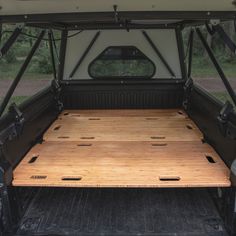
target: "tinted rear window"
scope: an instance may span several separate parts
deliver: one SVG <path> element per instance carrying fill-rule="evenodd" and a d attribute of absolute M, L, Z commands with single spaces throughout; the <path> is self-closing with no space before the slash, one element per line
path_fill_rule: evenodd
<path fill-rule="evenodd" d="M 155 67 L 154 63 L 137 48 L 132 46 L 123 46 L 117 47 L 109 47 L 102 52 L 89 66 L 89 73 L 91 77 L 96 79 L 103 78 L 151 78 L 155 73 Z"/>

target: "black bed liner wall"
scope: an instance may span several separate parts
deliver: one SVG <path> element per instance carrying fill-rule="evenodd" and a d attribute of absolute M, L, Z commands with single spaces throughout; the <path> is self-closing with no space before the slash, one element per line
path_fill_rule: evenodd
<path fill-rule="evenodd" d="M 152 109 L 163 108 L 161 109 L 174 108 L 178 108 L 182 106 L 183 96 L 183 83 L 181 82 L 178 84 L 174 83 L 166 84 L 162 83 L 156 84 L 120 84 L 89 84 L 75 83 L 62 85 L 62 94 L 61 98 L 65 109 Z"/>

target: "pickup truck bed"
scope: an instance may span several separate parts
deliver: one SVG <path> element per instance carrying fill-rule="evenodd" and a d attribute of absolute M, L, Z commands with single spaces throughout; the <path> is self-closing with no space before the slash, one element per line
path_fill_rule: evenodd
<path fill-rule="evenodd" d="M 112 235 L 117 236 L 185 236 L 227 236 L 223 222 L 207 189 L 186 188 L 182 189 L 136 189 L 122 188 L 108 189 L 96 188 L 92 189 L 70 188 L 38 188 L 36 194 L 22 219 L 18 228 L 17 236 L 25 236 L 29 235 L 42 236 L 48 235 L 59 236 L 70 235 L 101 236 L 108 236 Z"/>
<path fill-rule="evenodd" d="M 72 110 L 64 111 L 52 125 L 44 135 L 43 142 L 32 148 L 15 170 L 13 184 L 14 186 L 49 187 L 67 187 L 132 188 L 146 188 L 193 187 L 230 187 L 229 170 L 213 148 L 204 142 L 202 133 L 184 111 L 173 110 Z"/>

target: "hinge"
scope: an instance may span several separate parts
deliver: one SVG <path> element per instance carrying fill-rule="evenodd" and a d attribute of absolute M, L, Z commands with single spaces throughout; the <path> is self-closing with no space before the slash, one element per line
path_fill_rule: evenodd
<path fill-rule="evenodd" d="M 189 101 L 191 94 L 193 86 L 193 81 L 190 77 L 186 82 L 184 88 L 184 95 L 183 106 L 185 110 L 188 110 L 189 106 Z"/>
<path fill-rule="evenodd" d="M 58 80 L 54 79 L 51 84 L 52 88 L 54 91 L 55 92 L 60 92 L 61 90 L 60 84 L 59 84 Z"/>
<path fill-rule="evenodd" d="M 222 135 L 225 137 L 228 137 L 232 139 L 236 139 L 236 127 L 233 123 L 229 121 L 229 116 L 234 110 L 232 104 L 228 101 L 227 101 L 220 112 L 219 116 L 217 118 L 218 122 L 218 126 Z"/>

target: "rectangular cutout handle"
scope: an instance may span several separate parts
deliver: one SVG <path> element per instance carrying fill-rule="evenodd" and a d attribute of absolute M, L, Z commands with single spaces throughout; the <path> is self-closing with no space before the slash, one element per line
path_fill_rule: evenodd
<path fill-rule="evenodd" d="M 87 140 L 85 139 L 89 140 L 96 139 L 93 137 L 80 137 L 80 139 Z"/>
<path fill-rule="evenodd" d="M 179 181 L 182 179 L 178 176 L 160 176 L 159 179 L 161 181 Z"/>
<path fill-rule="evenodd" d="M 75 177 L 71 176 L 67 176 L 69 177 L 62 177 L 61 180 L 64 181 L 81 181 L 82 179 L 82 177 L 78 176 L 73 176 Z"/>
<path fill-rule="evenodd" d="M 162 140 L 166 138 L 167 137 L 161 136 L 152 136 L 151 139 L 156 140 Z"/>

